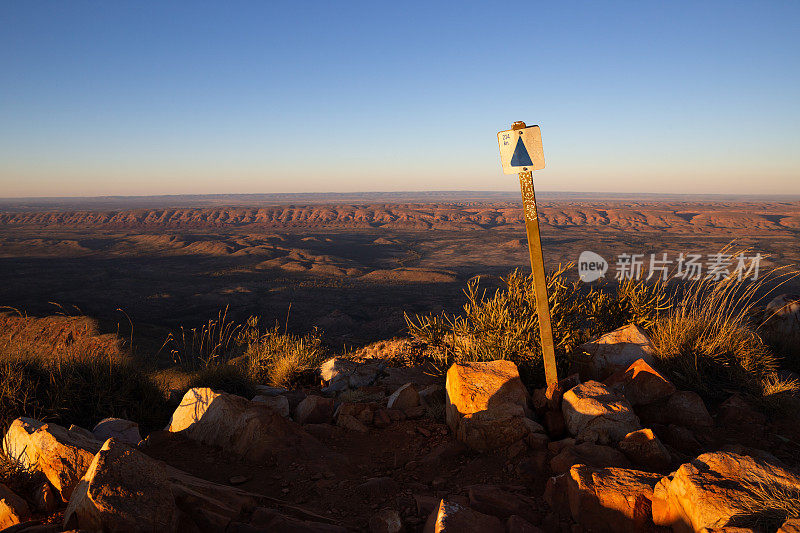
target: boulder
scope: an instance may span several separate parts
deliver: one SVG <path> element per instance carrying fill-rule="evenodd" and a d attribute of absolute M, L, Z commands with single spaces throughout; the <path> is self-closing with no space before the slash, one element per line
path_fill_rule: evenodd
<path fill-rule="evenodd" d="M 405 411 L 420 405 L 420 396 L 416 388 L 413 383 L 406 383 L 391 394 L 387 401 L 387 409 L 399 409 Z"/>
<path fill-rule="evenodd" d="M 30 517 L 30 510 L 25 500 L 13 492 L 5 485 L 0 482 L 0 531 L 13 526 L 22 523 Z"/>
<path fill-rule="evenodd" d="M 560 410 L 562 398 L 564 393 L 574 387 L 580 384 L 580 379 L 578 374 L 573 374 L 547 386 L 544 392 L 544 407 L 550 410 Z"/>
<path fill-rule="evenodd" d="M 448 370 L 445 384 L 446 396 L 446 421 L 458 439 L 475 449 L 481 451 L 502 447 L 521 439 L 525 436 L 527 430 L 523 420 L 529 412 L 528 407 L 529 395 L 520 378 L 515 363 L 503 360 L 497 360 L 488 362 L 456 363 Z"/>
<path fill-rule="evenodd" d="M 510 492 L 493 485 L 474 485 L 469 488 L 469 507 L 474 510 L 506 520 L 516 514 L 530 522 L 541 522 L 542 516 L 535 501 L 529 497 Z"/>
<path fill-rule="evenodd" d="M 456 434 L 457 439 L 476 451 L 487 451 L 505 447 L 526 438 L 531 431 L 531 427 L 526 421 L 525 413 L 519 405 L 507 404 L 505 406 L 466 415 L 460 419 Z"/>
<path fill-rule="evenodd" d="M 548 435 L 553 439 L 557 439 L 563 436 L 566 430 L 563 412 L 559 410 L 560 411 L 548 411 L 544 413 L 543 421 Z"/>
<path fill-rule="evenodd" d="M 43 481 L 35 485 L 31 493 L 33 501 L 38 511 L 46 515 L 52 514 L 58 507 L 60 503 L 60 499 L 47 481 Z"/>
<path fill-rule="evenodd" d="M 694 460 L 682 465 L 670 476 L 664 479 L 655 487 L 654 496 L 653 517 L 657 525 L 670 526 L 677 531 L 699 531 L 705 528 L 716 528 L 741 525 L 741 520 L 753 519 L 753 502 L 762 502 L 767 509 L 771 499 L 800 494 L 800 476 L 794 472 L 753 457 L 726 452 L 717 452 L 702 454 Z"/>
<path fill-rule="evenodd" d="M 404 531 L 402 520 L 398 512 L 393 509 L 383 509 L 370 517 L 369 522 L 369 529 L 370 533 L 400 533 Z"/>
<path fill-rule="evenodd" d="M 796 335 L 800 335 L 800 294 L 783 294 L 776 297 L 767 304 L 764 314 L 765 318 L 765 326 L 769 329 L 784 336 L 790 337 Z"/>
<path fill-rule="evenodd" d="M 718 407 L 717 421 L 722 425 L 735 430 L 746 429 L 751 433 L 755 430 L 760 429 L 767 423 L 767 419 L 765 415 L 755 409 L 738 394 L 733 394 Z"/>
<path fill-rule="evenodd" d="M 282 416 L 286 418 L 290 417 L 290 405 L 287 397 L 282 395 L 257 395 L 251 400 L 254 402 L 262 403 L 277 412 Z"/>
<path fill-rule="evenodd" d="M 377 405 L 374 403 L 346 402 L 342 402 L 337 409 L 334 415 L 337 419 L 345 414 L 355 418 L 364 425 L 369 425 L 373 424 L 375 418 L 375 414 L 378 409 Z"/>
<path fill-rule="evenodd" d="M 574 446 L 566 446 L 556 455 L 551 459 L 550 464 L 551 471 L 556 474 L 567 472 L 574 464 L 583 464 L 599 468 L 608 467 L 630 467 L 631 463 L 620 451 L 608 446 L 599 445 L 588 442 L 584 442 Z"/>
<path fill-rule="evenodd" d="M 586 379 L 602 380 L 619 371 L 623 371 L 638 359 L 643 359 L 649 366 L 654 364 L 653 349 L 649 339 L 644 330 L 633 324 L 629 324 L 582 345 L 578 349 L 586 354 L 576 362 L 581 378 Z"/>
<path fill-rule="evenodd" d="M 74 491 L 64 514 L 64 529 L 77 528 L 95 531 L 158 531 L 163 533 L 190 530 L 225 530 L 232 520 L 239 519 L 246 511 L 255 508 L 257 501 L 254 497 L 238 489 L 201 480 L 151 458 L 122 442 L 109 438 L 94 457 L 87 471 Z"/>
<path fill-rule="evenodd" d="M 439 384 L 432 384 L 419 391 L 420 403 L 425 406 L 430 407 L 443 406 L 446 402 L 445 388 Z"/>
<path fill-rule="evenodd" d="M 613 392 L 607 385 L 594 381 L 588 381 L 571 389 L 564 394 L 562 402 L 562 410 L 566 427 L 570 433 L 580 440 L 596 442 L 603 444 L 617 442 L 629 433 L 641 428 L 639 421 L 631 406 L 625 398 Z"/>
<path fill-rule="evenodd" d="M 676 390 L 675 386 L 668 380 L 655 370 L 643 359 L 638 359 L 625 370 L 615 373 L 603 382 L 615 391 L 623 395 L 628 401 L 633 406 L 650 404 L 670 397 Z"/>
<path fill-rule="evenodd" d="M 371 385 L 375 382 L 386 367 L 386 361 L 374 361 L 361 363 L 339 357 L 334 357 L 323 362 L 319 367 L 320 377 L 326 383 L 325 392 L 337 392 Z"/>
<path fill-rule="evenodd" d="M 167 431 L 181 434 L 192 440 L 219 447 L 254 462 L 270 462 L 303 455 L 311 460 L 329 458 L 329 454 L 320 443 L 298 425 L 262 403 L 252 402 L 242 397 L 225 393 L 219 393 L 207 388 L 195 388 L 188 391 L 172 416 Z"/>
<path fill-rule="evenodd" d="M 278 396 L 285 394 L 290 391 L 287 389 L 280 387 L 276 387 L 265 385 L 255 385 L 255 389 L 258 395 L 271 397 Z"/>
<path fill-rule="evenodd" d="M 671 460 L 671 455 L 651 429 L 642 429 L 630 433 L 623 438 L 619 443 L 619 448 L 625 455 L 629 459 L 636 465 L 651 471 L 662 471 L 669 467 Z"/>
<path fill-rule="evenodd" d="M 438 506 L 429 517 L 423 530 L 424 533 L 467 533 L 471 532 L 492 533 L 505 533 L 505 526 L 498 518 L 475 511 L 466 506 L 447 500 L 441 500 Z"/>
<path fill-rule="evenodd" d="M 92 431 L 76 425 L 71 424 L 68 429 L 70 433 L 76 433 L 81 435 L 91 440 L 97 440 L 97 438 Z"/>
<path fill-rule="evenodd" d="M 576 465 L 571 468 L 567 480 L 567 487 L 569 507 L 573 519 L 593 532 L 607 532 L 611 533 L 624 532 L 639 532 L 653 527 L 652 514 L 653 489 L 662 477 L 658 474 L 620 468 L 595 468 L 584 465 Z"/>
<path fill-rule="evenodd" d="M 697 439 L 693 431 L 687 428 L 673 424 L 669 424 L 663 434 L 664 442 L 668 445 L 682 453 L 689 455 L 695 455 L 702 449 L 702 445 Z"/>
<path fill-rule="evenodd" d="M 701 397 L 696 393 L 692 391 L 676 391 L 668 400 L 666 406 L 666 413 L 670 422 L 674 424 L 690 428 L 703 428 L 713 426 L 713 421 Z"/>
<path fill-rule="evenodd" d="M 23 417 L 13 421 L 3 440 L 3 449 L 6 455 L 26 468 L 43 473 L 65 502 L 69 499 L 74 488 L 89 466 L 96 452 L 103 443 L 77 432 L 72 432 L 59 425 L 43 423 L 33 419 Z"/>
<path fill-rule="evenodd" d="M 331 421 L 334 414 L 335 404 L 334 399 L 315 395 L 309 395 L 299 403 L 295 411 L 294 420 L 299 424 L 306 424 L 327 423 Z"/>
<path fill-rule="evenodd" d="M 129 420 L 117 418 L 107 418 L 102 420 L 93 428 L 92 432 L 94 436 L 98 441 L 103 442 L 110 438 L 114 438 L 123 442 L 136 446 L 142 439 L 139 430 L 138 423 Z"/>

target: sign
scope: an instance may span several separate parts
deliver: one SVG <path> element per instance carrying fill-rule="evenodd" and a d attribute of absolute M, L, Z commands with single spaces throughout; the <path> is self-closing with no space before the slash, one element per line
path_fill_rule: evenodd
<path fill-rule="evenodd" d="M 500 150 L 502 167 L 505 174 L 515 174 L 528 171 L 540 170 L 545 167 L 540 128 L 536 125 L 519 129 L 502 131 L 498 133 L 498 142 Z"/>
<path fill-rule="evenodd" d="M 519 174 L 520 185 L 533 281 L 546 382 L 549 390 L 558 382 L 554 345 L 541 240 L 532 174 L 536 170 L 544 168 L 544 159 L 539 126 L 526 127 L 525 122 L 515 122 L 510 130 L 498 132 L 498 140 L 504 174 Z"/>

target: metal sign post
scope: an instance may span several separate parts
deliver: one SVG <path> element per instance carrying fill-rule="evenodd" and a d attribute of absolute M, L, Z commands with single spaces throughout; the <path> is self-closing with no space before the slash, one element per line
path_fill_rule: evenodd
<path fill-rule="evenodd" d="M 513 124 L 511 130 L 498 132 L 498 141 L 500 149 L 502 166 L 505 174 L 519 173 L 520 184 L 530 259 L 533 274 L 536 305 L 539 322 L 545 376 L 548 386 L 556 384 L 558 380 L 556 367 L 554 346 L 540 233 L 532 176 L 533 170 L 544 169 L 544 159 L 539 126 L 526 127 L 524 122 L 518 121 Z"/>

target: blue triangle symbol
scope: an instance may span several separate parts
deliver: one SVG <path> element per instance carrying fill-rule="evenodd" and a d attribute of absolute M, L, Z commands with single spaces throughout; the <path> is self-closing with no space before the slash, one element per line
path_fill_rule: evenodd
<path fill-rule="evenodd" d="M 521 136 L 520 136 L 517 143 L 513 154 L 511 159 L 510 166 L 532 166 L 532 161 L 528 153 L 524 144 Z"/>

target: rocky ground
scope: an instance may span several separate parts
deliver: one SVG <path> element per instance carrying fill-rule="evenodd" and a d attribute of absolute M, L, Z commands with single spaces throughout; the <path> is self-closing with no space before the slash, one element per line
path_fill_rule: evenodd
<path fill-rule="evenodd" d="M 784 519 L 797 514 L 800 503 L 800 435 L 796 423 L 770 420 L 734 391 L 723 404 L 708 407 L 695 392 L 679 390 L 655 369 L 649 341 L 636 326 L 628 326 L 584 346 L 585 359 L 576 363 L 575 373 L 544 389 L 527 391 L 511 361 L 453 364 L 444 380 L 427 374 L 422 368 L 388 368 L 380 350 L 400 350 L 408 341 L 399 341 L 361 352 L 359 358 L 327 360 L 319 369 L 320 385 L 300 390 L 262 387 L 253 399 L 197 387 L 178 398 L 168 427 L 142 437 L 135 421 L 107 418 L 92 429 L 60 426 L 22 417 L 13 422 L 3 440 L 4 453 L 34 474 L 8 486 L 0 484 L 0 527 L 9 532 L 112 531 L 340 532 L 429 532 L 737 531 L 800 531 L 800 521 Z"/>

